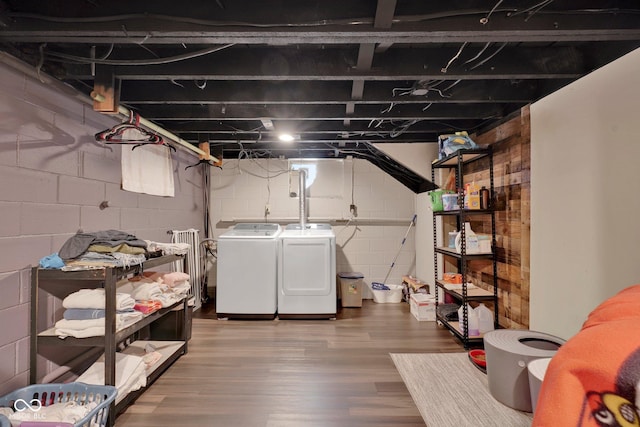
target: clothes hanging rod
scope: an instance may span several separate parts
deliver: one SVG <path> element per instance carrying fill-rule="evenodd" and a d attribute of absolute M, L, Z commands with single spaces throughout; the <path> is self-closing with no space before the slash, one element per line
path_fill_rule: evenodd
<path fill-rule="evenodd" d="M 161 127 L 150 121 L 140 116 L 139 119 L 140 124 L 165 137 L 200 155 L 201 159 L 216 163 L 220 160 L 183 139 Z M 118 113 L 126 118 L 129 118 L 131 111 L 127 108 L 120 105 L 118 108 Z"/>

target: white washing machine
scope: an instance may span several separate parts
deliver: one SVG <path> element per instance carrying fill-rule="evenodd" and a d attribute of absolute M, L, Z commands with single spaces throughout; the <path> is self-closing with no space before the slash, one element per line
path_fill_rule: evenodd
<path fill-rule="evenodd" d="M 329 224 L 307 224 L 303 230 L 300 224 L 290 224 L 280 235 L 280 243 L 278 285 L 278 315 L 280 319 L 293 318 L 335 318 L 337 309 L 336 294 L 336 258 L 335 235 Z"/>
<path fill-rule="evenodd" d="M 277 309 L 278 237 L 283 229 L 278 224 L 258 223 L 239 224 L 219 237 L 217 244 L 216 312 L 218 318 L 275 318 Z"/>

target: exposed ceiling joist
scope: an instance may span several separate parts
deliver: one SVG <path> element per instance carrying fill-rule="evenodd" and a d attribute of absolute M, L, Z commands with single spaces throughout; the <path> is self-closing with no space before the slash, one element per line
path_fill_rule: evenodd
<path fill-rule="evenodd" d="M 416 192 L 429 187 L 385 156 L 371 147 L 373 142 L 406 143 L 435 143 L 438 135 L 463 130 L 473 132 L 490 127 L 527 105 L 633 50 L 640 47 L 640 6 L 636 0 L 585 1 L 553 0 L 427 2 L 423 0 L 343 0 L 329 3 L 325 0 L 231 1 L 190 0 L 188 7 L 172 0 L 113 2 L 77 0 L 4 0 L 6 6 L 0 14 L 0 48 L 88 95 L 100 81 L 102 71 L 108 69 L 111 86 L 120 88 L 120 103 L 195 146 L 205 140 L 226 158 L 242 155 L 265 156 L 345 157 L 346 153 L 373 161 Z M 285 147 L 276 141 L 276 133 L 282 129 L 297 132 L 297 142 Z"/>
<path fill-rule="evenodd" d="M 637 27 L 637 14 L 609 15 L 605 19 L 600 15 L 582 15 L 576 16 L 544 15 L 523 24 L 523 20 L 494 15 L 488 27 L 479 23 L 480 14 L 414 22 L 404 22 L 401 16 L 393 24 L 393 29 L 371 28 L 371 22 L 335 24 L 303 25 L 298 26 L 274 23 L 272 28 L 231 26 L 225 25 L 198 25 L 191 22 L 178 22 L 178 17 L 146 15 L 135 19 L 126 19 L 121 22 L 81 22 L 67 23 L 47 22 L 47 29 L 43 30 L 43 20 L 22 18 L 17 14 L 8 14 L 18 21 L 5 31 L 3 36 L 7 41 L 32 43 L 47 40 L 52 43 L 128 44 L 132 43 L 150 45 L 175 44 L 203 45 L 220 44 L 288 45 L 295 44 L 334 44 L 391 43 L 395 44 L 460 43 L 471 40 L 478 42 L 564 42 L 618 40 L 637 40 L 640 36 L 640 31 Z M 421 19 L 417 16 L 403 19 Z"/>

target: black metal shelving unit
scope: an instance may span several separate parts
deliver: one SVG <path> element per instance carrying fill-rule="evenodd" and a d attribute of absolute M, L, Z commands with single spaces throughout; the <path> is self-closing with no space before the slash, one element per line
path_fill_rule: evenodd
<path fill-rule="evenodd" d="M 434 256 L 434 271 L 436 288 L 451 296 L 463 306 L 463 318 L 456 321 L 449 320 L 443 311 L 439 299 L 439 292 L 435 292 L 436 310 L 436 318 L 438 322 L 447 328 L 461 341 L 466 349 L 473 345 L 483 344 L 483 336 L 469 336 L 467 302 L 472 301 L 485 301 L 492 302 L 494 307 L 494 326 L 498 328 L 498 297 L 496 247 L 495 211 L 491 207 L 487 209 L 463 209 L 433 212 Z M 465 166 L 481 159 L 488 158 L 489 163 L 490 193 L 490 199 L 494 192 L 493 161 L 492 150 L 488 149 L 468 149 L 460 150 L 446 157 L 432 162 L 432 181 L 436 183 L 436 170 L 443 169 L 454 169 L 455 173 L 456 188 L 460 189 L 464 187 L 463 179 Z M 464 223 L 473 218 L 481 220 L 489 216 L 491 223 L 491 253 L 466 253 L 466 243 Z M 468 267 L 467 261 L 485 259 L 492 261 L 493 275 L 493 292 L 479 288 L 468 289 L 467 280 Z M 437 246 L 437 217 L 454 217 L 457 229 L 461 231 L 461 252 L 450 248 Z M 462 283 L 458 289 L 451 289 L 450 285 L 440 280 L 439 255 L 454 260 L 457 267 L 457 272 L 462 275 Z M 458 206 L 463 206 L 463 195 L 458 192 Z M 459 322 L 463 322 L 463 333 L 458 329 Z"/>
<path fill-rule="evenodd" d="M 38 377 L 38 367 L 37 358 L 40 348 L 49 346 L 86 347 L 104 348 L 105 366 L 105 385 L 116 385 L 116 354 L 119 344 L 133 340 L 130 345 L 131 349 L 135 348 L 135 337 L 138 332 L 177 309 L 182 309 L 184 326 L 177 341 L 162 341 L 168 349 L 161 360 L 147 376 L 147 386 L 152 383 L 173 363 L 188 351 L 188 333 L 186 325 L 190 324 L 188 314 L 188 297 L 170 306 L 145 316 L 140 320 L 119 330 L 116 327 L 116 285 L 119 280 L 130 275 L 140 274 L 145 270 L 175 261 L 185 262 L 185 256 L 169 255 L 150 259 L 140 265 L 124 268 L 107 268 L 78 271 L 67 271 L 44 269 L 33 267 L 31 273 L 31 315 L 30 338 L 30 383 L 35 384 Z M 82 288 L 105 288 L 105 335 L 101 336 L 82 338 L 68 337 L 61 339 L 55 334 L 53 328 L 41 330 L 39 318 L 40 314 L 40 291 L 42 290 L 60 299 Z M 117 404 L 112 403 L 109 413 L 108 427 L 113 427 L 116 416 L 147 389 L 143 388 L 130 393 Z M 139 341 L 143 344 L 148 341 Z M 126 347 L 123 352 L 128 352 Z"/>

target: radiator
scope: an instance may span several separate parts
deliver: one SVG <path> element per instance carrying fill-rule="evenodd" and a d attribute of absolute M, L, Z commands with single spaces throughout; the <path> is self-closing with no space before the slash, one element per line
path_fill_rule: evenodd
<path fill-rule="evenodd" d="M 203 283 L 205 275 L 204 270 L 206 267 L 203 250 L 201 252 L 200 244 L 199 231 L 195 229 L 189 229 L 187 230 L 171 230 L 171 243 L 186 243 L 190 244 L 190 248 L 186 256 L 186 273 L 190 275 L 191 292 L 190 296 L 193 298 L 195 304 L 194 311 L 201 307 Z M 183 262 L 174 262 L 172 267 L 174 271 L 185 272 Z"/>

